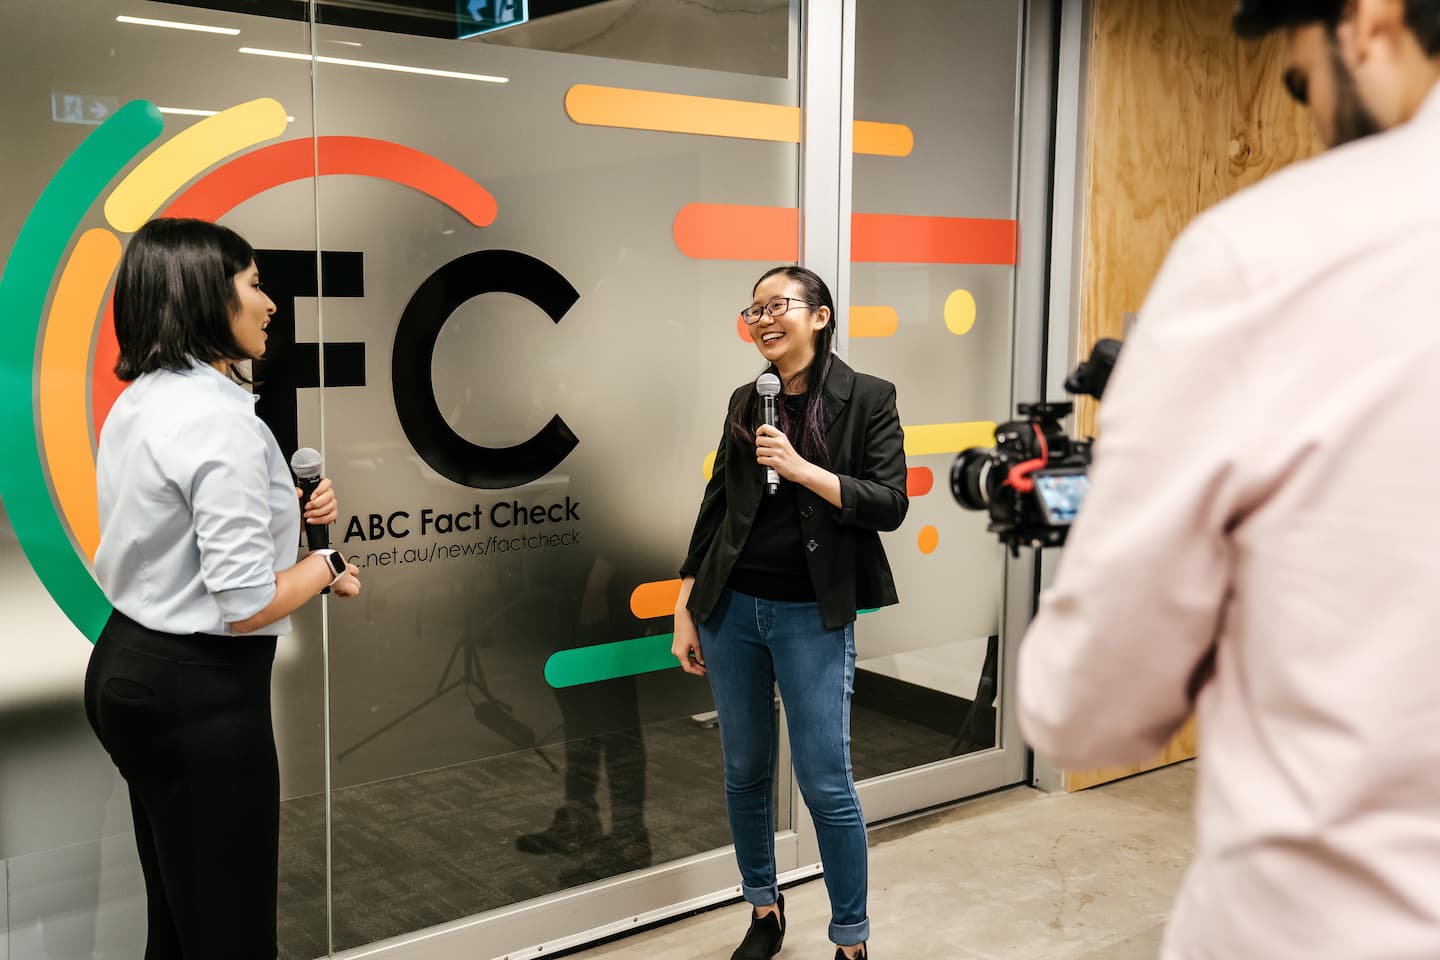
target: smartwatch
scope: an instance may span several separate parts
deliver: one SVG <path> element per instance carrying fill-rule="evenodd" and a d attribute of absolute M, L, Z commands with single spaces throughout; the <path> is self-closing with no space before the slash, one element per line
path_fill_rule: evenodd
<path fill-rule="evenodd" d="M 347 572 L 348 566 L 344 558 L 335 550 L 326 548 L 311 551 L 312 554 L 324 556 L 332 574 L 332 579 L 321 593 L 327 593 Z"/>

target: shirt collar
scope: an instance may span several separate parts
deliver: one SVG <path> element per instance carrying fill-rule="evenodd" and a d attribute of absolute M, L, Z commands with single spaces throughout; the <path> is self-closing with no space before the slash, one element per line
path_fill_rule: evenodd
<path fill-rule="evenodd" d="M 203 381 L 213 378 L 223 397 L 238 402 L 243 401 L 247 407 L 253 407 L 260 397 L 242 386 L 210 364 L 192 359 L 191 364 L 186 370 L 180 372 L 180 375 Z"/>

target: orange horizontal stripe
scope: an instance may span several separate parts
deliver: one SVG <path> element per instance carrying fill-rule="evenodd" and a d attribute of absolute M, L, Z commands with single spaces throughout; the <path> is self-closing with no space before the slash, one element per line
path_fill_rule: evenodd
<path fill-rule="evenodd" d="M 886 338 L 894 335 L 898 328 L 899 318 L 895 308 L 886 306 L 852 306 L 850 313 L 849 336 L 853 338 Z"/>
<path fill-rule="evenodd" d="M 781 142 L 799 143 L 801 127 L 800 113 L 797 107 L 642 90 L 579 84 L 568 89 L 565 99 L 566 112 L 574 122 L 581 124 Z"/>
<path fill-rule="evenodd" d="M 913 497 L 925 496 L 933 490 L 934 480 L 934 474 L 930 468 L 921 467 L 907 469 L 907 495 Z"/>
<path fill-rule="evenodd" d="M 1013 265 L 1016 261 L 1017 221 L 856 213 L 852 221 L 851 262 L 987 264 Z M 797 208 L 691 203 L 679 210 L 673 225 L 675 242 L 682 253 L 694 259 L 776 261 L 798 261 L 800 218 Z"/>
<path fill-rule="evenodd" d="M 853 216 L 851 262 L 945 263 L 960 264 L 1015 264 L 1017 248 L 1017 223 L 1013 220 L 1002 220 L 858 213 Z"/>
<path fill-rule="evenodd" d="M 681 587 L 681 581 L 677 579 L 663 581 L 642 583 L 633 590 L 630 600 L 631 611 L 638 619 L 651 619 L 673 615 Z"/>
<path fill-rule="evenodd" d="M 800 218 L 798 209 L 791 208 L 692 203 L 683 207 L 676 216 L 673 228 L 676 245 L 683 254 L 694 259 L 749 260 L 798 262 Z"/>
<path fill-rule="evenodd" d="M 765 103 L 577 83 L 566 92 L 565 110 L 574 123 L 629 129 L 725 137 L 772 142 L 800 143 L 802 135 L 802 115 L 798 107 Z M 914 136 L 908 125 L 871 121 L 854 121 L 853 149 L 856 153 L 900 157 L 906 156 L 913 150 Z"/>
<path fill-rule="evenodd" d="M 899 157 L 909 156 L 914 146 L 914 134 L 908 126 L 901 124 L 856 120 L 853 125 L 853 152 L 859 154 Z"/>

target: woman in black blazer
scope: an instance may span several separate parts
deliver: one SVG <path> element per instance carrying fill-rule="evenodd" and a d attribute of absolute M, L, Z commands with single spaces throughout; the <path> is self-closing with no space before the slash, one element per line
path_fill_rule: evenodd
<path fill-rule="evenodd" d="M 829 289 L 815 273 L 786 265 L 762 275 L 742 316 L 760 353 L 782 384 L 777 427 L 762 424 L 755 384 L 739 387 L 730 399 L 726 425 L 681 572 L 682 588 L 676 607 L 673 652 L 688 673 L 708 676 L 720 721 L 728 812 L 746 899 L 754 907 L 750 927 L 731 960 L 765 960 L 779 951 L 785 930 L 784 904 L 776 883 L 774 779 L 778 742 L 774 686 L 785 701 L 796 777 L 815 825 L 833 910 L 829 933 L 838 959 L 868 956 L 866 833 L 850 764 L 850 711 L 855 665 L 855 612 L 899 601 L 878 532 L 898 528 L 908 508 L 903 437 L 892 384 L 854 371 L 832 352 L 834 304 Z M 781 479 L 777 493 L 765 493 L 765 468 L 773 468 Z"/>

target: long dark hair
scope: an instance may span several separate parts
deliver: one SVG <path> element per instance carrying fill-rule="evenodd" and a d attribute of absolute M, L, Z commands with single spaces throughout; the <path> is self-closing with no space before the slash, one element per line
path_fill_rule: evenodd
<path fill-rule="evenodd" d="M 756 281 L 751 294 L 770 277 L 781 274 L 801 285 L 806 303 L 812 310 L 824 307 L 830 311 L 830 321 L 813 335 L 814 356 L 810 364 L 783 385 L 787 389 L 803 378 L 807 391 L 804 409 L 798 419 L 792 421 L 787 403 L 778 404 L 779 428 L 789 439 L 799 455 L 813 463 L 824 464 L 829 458 L 825 442 L 823 386 L 832 356 L 836 325 L 834 301 L 828 286 L 815 272 L 800 266 L 785 265 L 770 269 Z M 729 427 L 736 438 L 747 445 L 755 442 L 754 431 L 759 422 L 759 395 L 752 383 L 732 413 Z M 772 363 L 761 372 L 780 373 Z"/>
<path fill-rule="evenodd" d="M 115 332 L 120 350 L 115 372 L 119 379 L 127 382 L 159 369 L 182 371 L 195 362 L 251 359 L 234 337 L 232 318 L 239 305 L 233 278 L 248 268 L 255 258 L 252 246 L 232 230 L 206 221 L 162 217 L 145 223 L 133 236 L 121 260 L 114 295 Z"/>

